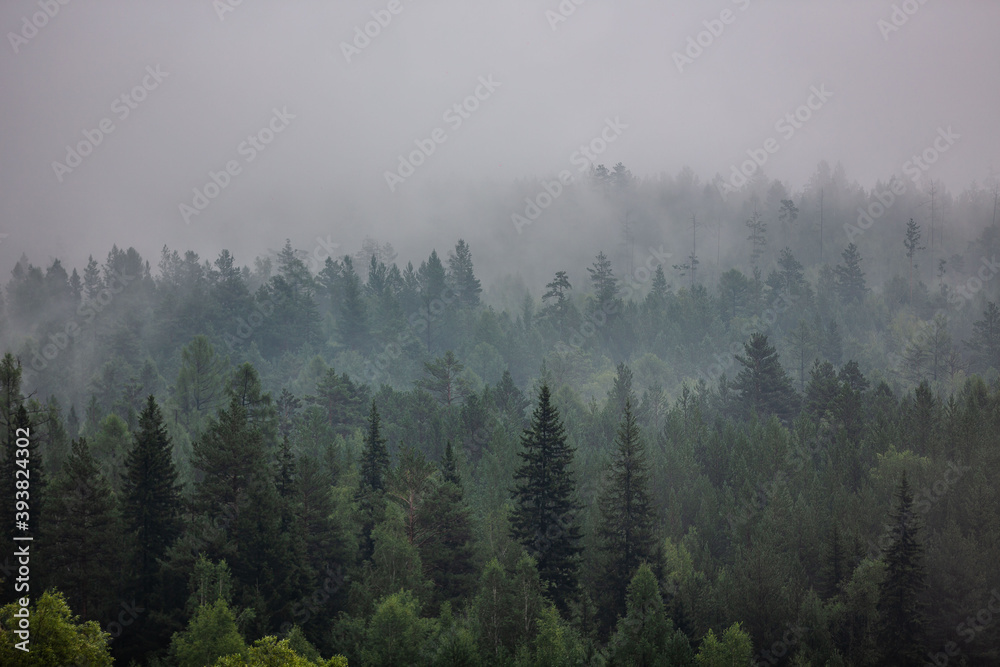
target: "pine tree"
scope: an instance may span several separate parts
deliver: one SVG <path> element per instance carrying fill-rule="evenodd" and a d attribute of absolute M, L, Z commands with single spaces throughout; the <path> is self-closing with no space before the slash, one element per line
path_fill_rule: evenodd
<path fill-rule="evenodd" d="M 425 376 L 416 382 L 417 386 L 428 391 L 442 404 L 448 406 L 461 403 L 470 392 L 470 388 L 463 374 L 464 365 L 459 362 L 452 351 L 448 350 L 443 357 L 437 358 L 432 362 L 424 362 Z"/>
<path fill-rule="evenodd" d="M 923 563 L 924 548 L 917 537 L 922 526 L 914 507 L 914 499 L 905 472 L 896 493 L 896 505 L 891 515 L 892 541 L 883 557 L 886 565 L 886 575 L 879 588 L 880 636 L 884 664 L 906 666 L 923 664 L 926 635 L 923 606 L 919 598 L 925 587 L 925 571 Z"/>
<path fill-rule="evenodd" d="M 598 502 L 601 516 L 598 532 L 603 559 L 601 580 L 610 594 L 610 604 L 605 607 L 607 624 L 611 624 L 625 611 L 626 589 L 640 564 L 651 559 L 653 547 L 654 511 L 650 495 L 649 480 L 650 465 L 631 406 L 631 399 L 627 399 L 615 443 L 617 447 L 610 464 L 607 477 Z"/>
<path fill-rule="evenodd" d="M 177 482 L 178 476 L 172 457 L 172 444 L 165 427 L 160 409 L 151 394 L 140 417 L 138 431 L 134 436 L 134 446 L 128 454 L 125 463 L 122 512 L 126 533 L 131 536 L 134 544 L 133 563 L 140 597 L 146 600 L 152 591 L 154 577 L 158 569 L 157 560 L 165 557 L 166 551 L 180 535 L 181 487 Z"/>
<path fill-rule="evenodd" d="M 454 252 L 449 254 L 448 265 L 449 263 L 448 281 L 452 289 L 459 294 L 459 301 L 465 308 L 473 308 L 479 305 L 482 289 L 479 279 L 475 277 L 470 247 L 460 238 L 455 247 Z"/>
<path fill-rule="evenodd" d="M 797 398 L 785 370 L 781 367 L 777 353 L 764 334 L 754 333 L 748 342 L 744 344 L 745 356 L 736 355 L 736 359 L 743 367 L 738 374 L 732 386 L 739 391 L 747 412 L 764 417 L 772 414 L 786 420 L 791 418 L 796 406 Z"/>
<path fill-rule="evenodd" d="M 372 532 L 377 524 L 381 522 L 385 511 L 385 484 L 389 466 L 389 457 L 385 439 L 380 434 L 380 417 L 374 401 L 372 401 L 368 421 L 367 431 L 364 438 L 364 448 L 361 455 L 359 486 L 355 496 L 359 506 L 358 512 L 361 518 L 361 536 L 362 540 L 361 557 L 364 561 L 370 559 L 373 551 Z"/>
<path fill-rule="evenodd" d="M 574 450 L 567 444 L 564 426 L 551 399 L 548 384 L 542 384 L 538 404 L 533 414 L 530 427 L 522 436 L 522 451 L 517 453 L 524 463 L 515 473 L 516 486 L 513 490 L 515 506 L 511 516 L 511 534 L 537 562 L 539 575 L 549 586 L 554 601 L 563 611 L 576 588 L 581 532 L 576 516 L 579 506 L 574 498 L 575 482 L 571 468 Z"/>
<path fill-rule="evenodd" d="M 858 249 L 854 243 L 850 243 L 842 253 L 843 263 L 836 266 L 834 270 L 837 290 L 841 300 L 845 303 L 861 303 L 869 289 L 866 284 L 865 275 L 861 267 L 862 258 Z"/>

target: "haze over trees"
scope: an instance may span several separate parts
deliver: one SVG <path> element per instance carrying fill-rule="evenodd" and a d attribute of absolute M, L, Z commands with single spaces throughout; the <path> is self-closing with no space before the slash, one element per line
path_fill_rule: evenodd
<path fill-rule="evenodd" d="M 842 169 L 822 165 L 801 193 L 761 177 L 724 201 L 687 171 L 675 178 L 642 179 L 618 164 L 561 195 L 560 207 L 599 199 L 628 213 L 628 246 L 589 247 L 587 259 L 571 263 L 556 253 L 536 277 L 480 278 L 481 249 L 460 239 L 403 262 L 388 243 L 371 240 L 360 251 L 314 263 L 287 240 L 273 261 L 163 249 L 156 269 L 132 247 L 71 270 L 56 259 L 37 267 L 24 257 L 4 286 L 0 326 L 0 446 L 5 506 L 16 507 L 18 460 L 31 460 L 32 615 L 54 660 L 156 665 L 352 664 L 675 665 L 786 664 L 910 665 L 959 654 L 969 664 L 993 664 L 1000 653 L 1000 625 L 978 614 L 1000 603 L 1000 494 L 994 472 L 1000 468 L 1000 321 L 985 191 L 975 186 L 955 196 L 936 188 L 935 214 L 954 218 L 925 249 L 914 189 L 860 236 L 848 227 L 874 195 L 847 181 Z M 15 661 L 13 567 L 2 567 L 0 655 Z M 715 254 L 689 234 L 694 224 L 721 229 Z M 30 456 L 18 455 L 17 429 L 31 429 Z M 7 540 L 19 530 L 5 514 Z"/>

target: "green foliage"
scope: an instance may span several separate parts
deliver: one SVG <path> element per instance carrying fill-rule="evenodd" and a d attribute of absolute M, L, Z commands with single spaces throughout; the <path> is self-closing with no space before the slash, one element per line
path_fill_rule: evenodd
<path fill-rule="evenodd" d="M 248 654 L 247 648 L 237 629 L 234 615 L 224 599 L 218 599 L 211 603 L 200 606 L 195 612 L 184 632 L 174 635 L 171 645 L 171 652 L 179 667 L 202 667 L 213 664 L 219 657 L 237 655 L 244 656 Z"/>
<path fill-rule="evenodd" d="M 69 602 L 86 619 L 101 618 L 105 612 L 110 610 L 120 573 L 123 540 L 118 504 L 109 483 L 98 467 L 84 438 L 73 441 L 71 454 L 53 487 L 50 499 L 46 555 L 48 584 L 64 591 Z"/>
<path fill-rule="evenodd" d="M 540 577 L 549 585 L 552 598 L 563 609 L 576 588 L 581 531 L 576 519 L 575 482 L 571 467 L 574 449 L 567 443 L 565 430 L 556 408 L 552 404 L 548 385 L 542 385 L 530 427 L 522 436 L 522 450 L 518 454 L 524 463 L 515 474 L 517 485 L 513 491 L 516 505 L 511 518 L 512 534 L 537 561 Z"/>
<path fill-rule="evenodd" d="M 639 429 L 632 411 L 631 400 L 626 398 L 623 415 L 615 442 L 616 446 L 599 500 L 601 516 L 598 532 L 602 557 L 600 580 L 609 592 L 609 599 L 605 610 L 610 626 L 625 611 L 626 589 L 640 564 L 651 559 L 654 540 L 653 527 L 655 516 L 650 494 L 649 462 Z"/>
<path fill-rule="evenodd" d="M 109 634 L 101 630 L 97 622 L 93 621 L 82 623 L 74 615 L 62 594 L 52 589 L 43 593 L 28 610 L 30 641 L 22 646 L 27 652 L 16 647 L 23 640 L 14 631 L 19 625 L 19 618 L 15 615 L 23 608 L 16 602 L 0 608 L 0 663 L 12 667 L 47 666 L 81 664 L 96 667 L 110 667 L 113 663 L 108 647 Z"/>
<path fill-rule="evenodd" d="M 752 652 L 752 644 L 749 635 L 742 630 L 739 623 L 735 623 L 723 632 L 721 640 L 716 638 L 712 630 L 708 631 L 695 658 L 699 666 L 708 667 L 726 667 L 749 664 Z"/>
<path fill-rule="evenodd" d="M 378 602 L 365 631 L 364 642 L 360 655 L 362 665 L 400 665 L 419 664 L 421 660 L 421 653 L 425 643 L 435 633 L 435 620 L 422 618 L 419 614 L 419 603 L 409 590 L 401 590 L 383 598 Z"/>

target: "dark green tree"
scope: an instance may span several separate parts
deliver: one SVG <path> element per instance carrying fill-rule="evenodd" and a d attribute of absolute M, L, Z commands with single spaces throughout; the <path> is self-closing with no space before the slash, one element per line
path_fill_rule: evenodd
<path fill-rule="evenodd" d="M 913 497 L 905 472 L 896 493 L 896 505 L 891 515 L 891 543 L 883 556 L 886 566 L 885 577 L 879 588 L 880 631 L 879 636 L 882 653 L 882 664 L 907 667 L 924 664 L 926 636 L 924 606 L 920 598 L 926 586 L 926 575 L 923 562 L 924 548 L 919 539 L 922 523 L 915 510 Z"/>
<path fill-rule="evenodd" d="M 134 445 L 126 457 L 122 499 L 122 512 L 124 528 L 131 541 L 136 594 L 139 599 L 149 602 L 158 568 L 158 560 L 164 558 L 168 549 L 181 534 L 181 497 L 177 471 L 172 458 L 172 444 L 167 432 L 160 409 L 151 394 L 140 416 L 138 430 L 134 435 Z"/>
<path fill-rule="evenodd" d="M 866 284 L 865 274 L 861 267 L 862 257 L 855 243 L 850 243 L 842 253 L 843 264 L 838 264 L 834 269 L 836 289 L 842 302 L 847 303 L 861 303 L 869 289 Z"/>
<path fill-rule="evenodd" d="M 364 448 L 361 455 L 359 484 L 356 495 L 361 526 L 361 558 L 366 561 L 371 557 L 374 547 L 372 532 L 377 524 L 381 522 L 385 512 L 386 476 L 389 470 L 389 457 L 385 439 L 381 434 L 380 417 L 374 401 L 372 401 L 364 441 Z"/>
<path fill-rule="evenodd" d="M 46 529 L 47 585 L 56 587 L 65 593 L 70 604 L 85 619 L 101 619 L 119 599 L 123 543 L 119 509 L 109 482 L 100 471 L 84 437 L 72 442 L 72 451 L 51 491 Z"/>
<path fill-rule="evenodd" d="M 609 592 L 609 603 L 604 608 L 608 628 L 625 610 L 626 590 L 639 565 L 652 558 L 654 539 L 654 511 L 650 495 L 649 480 L 650 465 L 636 420 L 632 412 L 631 399 L 627 399 L 615 443 L 615 448 L 598 502 L 601 516 L 598 532 L 602 557 L 600 580 Z"/>
<path fill-rule="evenodd" d="M 475 277 L 470 248 L 464 240 L 459 239 L 453 252 L 449 254 L 448 262 L 449 268 L 447 277 L 449 285 L 458 295 L 459 302 L 466 308 L 473 308 L 479 305 L 482 289 L 479 279 Z"/>
<path fill-rule="evenodd" d="M 463 602 L 472 591 L 475 583 L 475 568 L 473 564 L 472 541 L 472 527 L 469 509 L 464 500 L 464 491 L 457 467 L 452 446 L 449 440 L 440 468 L 441 480 L 428 494 L 419 511 L 419 519 L 424 538 L 419 546 L 420 554 L 425 571 L 434 584 L 432 599 L 434 609 L 448 601 L 454 608 Z"/>
<path fill-rule="evenodd" d="M 791 419 L 798 400 L 787 374 L 781 365 L 775 348 L 769 344 L 767 336 L 760 333 L 753 333 L 748 342 L 744 344 L 745 356 L 736 355 L 737 361 L 743 366 L 732 385 L 739 392 L 745 408 L 748 414 L 756 414 L 761 417 L 775 415 L 784 420 Z"/>
<path fill-rule="evenodd" d="M 543 384 L 540 390 L 538 404 L 534 411 L 529 429 L 525 430 L 521 440 L 522 449 L 518 454 L 523 463 L 515 473 L 516 486 L 513 490 L 515 506 L 511 516 L 511 534 L 537 562 L 539 575 L 547 583 L 554 602 L 564 611 L 576 588 L 579 565 L 581 530 L 576 516 L 579 506 L 575 498 L 576 483 L 571 469 L 574 451 L 567 442 L 565 430 L 557 409 L 552 403 L 548 384 Z"/>

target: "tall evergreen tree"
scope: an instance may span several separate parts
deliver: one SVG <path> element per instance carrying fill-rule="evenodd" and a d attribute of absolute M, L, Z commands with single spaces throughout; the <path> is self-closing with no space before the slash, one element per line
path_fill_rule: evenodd
<path fill-rule="evenodd" d="M 880 644 L 882 648 L 883 664 L 906 667 L 924 664 L 926 635 L 924 611 L 920 596 L 926 586 L 926 576 L 923 562 L 924 548 L 918 536 L 922 526 L 914 507 L 914 500 L 905 472 L 896 493 L 896 505 L 891 515 L 892 541 L 883 557 L 886 565 L 885 578 L 879 587 L 880 635 Z"/>
<path fill-rule="evenodd" d="M 381 522 L 385 512 L 385 501 L 386 478 L 389 468 L 389 457 L 385 439 L 381 434 L 379 414 L 374 401 L 372 401 L 368 421 L 367 431 L 364 438 L 364 448 L 361 455 L 359 485 L 356 495 L 361 523 L 361 556 L 364 561 L 371 557 L 374 547 L 372 532 L 377 524 Z"/>
<path fill-rule="evenodd" d="M 631 406 L 631 399 L 627 399 L 615 443 L 616 447 L 599 500 L 601 516 L 598 532 L 603 559 L 600 579 L 609 592 L 610 604 L 605 607 L 608 628 L 625 610 L 626 590 L 639 565 L 652 557 L 654 514 L 649 485 L 649 462 Z"/>
<path fill-rule="evenodd" d="M 589 307 L 592 313 L 603 309 L 608 312 L 617 301 L 618 281 L 613 272 L 610 259 L 601 251 L 597 256 L 592 266 L 587 268 L 594 291 L 594 299 Z"/>
<path fill-rule="evenodd" d="M 134 542 L 133 561 L 139 595 L 147 600 L 158 568 L 157 560 L 164 557 L 167 550 L 181 533 L 180 515 L 181 511 L 181 488 L 177 481 L 178 475 L 172 456 L 172 445 L 166 429 L 160 409 L 151 394 L 140 417 L 138 430 L 134 436 L 134 446 L 126 457 L 122 496 L 123 500 L 122 513 L 126 532 Z"/>
<path fill-rule="evenodd" d="M 482 289 L 479 279 L 475 277 L 470 248 L 464 240 L 459 239 L 453 252 L 449 254 L 448 262 L 449 266 L 448 281 L 452 289 L 458 293 L 459 302 L 468 309 L 479 305 Z"/>
<path fill-rule="evenodd" d="M 72 451 L 52 489 L 48 512 L 46 539 L 47 586 L 56 588 L 65 593 L 72 608 L 86 620 L 101 619 L 119 598 L 121 577 L 121 557 L 123 544 L 119 510 L 110 484 L 91 455 L 86 439 L 81 438 L 72 442 Z"/>
<path fill-rule="evenodd" d="M 579 506 L 574 497 L 576 484 L 571 468 L 574 451 L 566 441 L 565 429 L 556 408 L 552 403 L 548 384 L 543 384 L 540 390 L 538 404 L 534 411 L 529 429 L 525 430 L 521 440 L 522 450 L 517 455 L 524 461 L 515 474 L 516 485 L 513 490 L 515 505 L 511 518 L 512 535 L 537 562 L 540 578 L 549 585 L 553 600 L 563 611 L 574 594 L 577 583 L 581 530 L 576 517 Z"/>
<path fill-rule="evenodd" d="M 464 492 L 458 471 L 451 442 L 448 441 L 440 468 L 441 482 L 430 491 L 420 509 L 419 518 L 425 537 L 420 545 L 421 560 L 428 576 L 435 586 L 432 598 L 435 607 L 449 601 L 453 607 L 463 602 L 473 589 L 475 582 L 472 547 L 472 527 L 469 509 L 464 499 Z"/>
<path fill-rule="evenodd" d="M 732 386 L 739 391 L 747 412 L 764 417 L 775 414 L 782 419 L 790 419 L 796 407 L 797 397 L 786 373 L 780 364 L 777 352 L 769 343 L 766 335 L 754 332 L 748 342 L 744 344 L 745 356 L 735 355 L 742 367 Z"/>
<path fill-rule="evenodd" d="M 855 243 L 850 243 L 842 253 L 843 263 L 836 266 L 834 270 L 837 291 L 843 303 L 861 303 L 869 289 L 866 284 L 865 275 L 861 267 L 862 257 Z"/>

